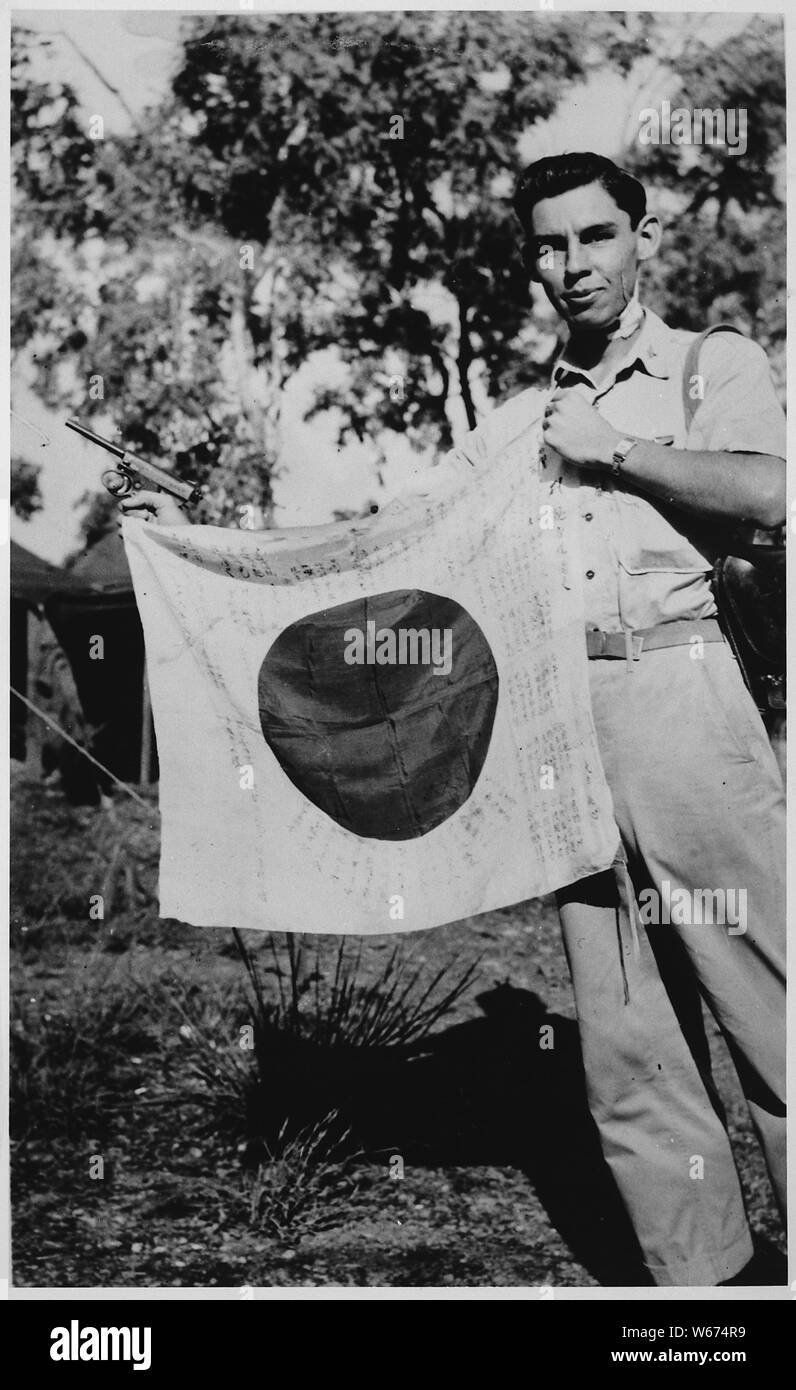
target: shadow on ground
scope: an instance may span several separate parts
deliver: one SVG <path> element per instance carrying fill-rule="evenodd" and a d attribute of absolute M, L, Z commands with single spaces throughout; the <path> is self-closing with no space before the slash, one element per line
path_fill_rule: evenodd
<path fill-rule="evenodd" d="M 251 1095 L 248 1133 L 271 1137 L 286 1113 L 297 1128 L 336 1107 L 352 1129 L 355 1140 L 369 1154 L 396 1155 L 415 1167 L 514 1167 L 526 1174 L 549 1218 L 575 1257 L 598 1282 L 608 1285 L 649 1284 L 635 1237 L 606 1163 L 588 1110 L 577 1026 L 573 1020 L 548 1011 L 541 997 L 529 991 L 501 984 L 477 997 L 483 1016 L 435 1034 L 417 1049 L 321 1049 L 301 1042 L 262 1037 L 261 1073 L 269 1077 L 267 1092 L 256 1091 Z M 249 1144 L 248 1161 L 256 1164 L 264 1149 L 256 1138 Z"/>

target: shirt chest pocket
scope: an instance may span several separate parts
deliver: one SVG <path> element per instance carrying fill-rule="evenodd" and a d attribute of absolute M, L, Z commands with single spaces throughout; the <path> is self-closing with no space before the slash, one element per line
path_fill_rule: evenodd
<path fill-rule="evenodd" d="M 711 563 L 671 521 L 648 500 L 632 494 L 616 491 L 612 498 L 615 509 L 618 561 L 629 574 L 640 574 L 652 572 L 687 573 L 708 573 L 712 567 Z"/>
<path fill-rule="evenodd" d="M 676 448 L 685 448 L 687 429 L 681 395 L 681 382 L 677 376 L 664 379 L 650 377 L 637 371 L 619 379 L 602 395 L 596 396 L 593 403 L 598 412 L 620 433 L 671 445 Z"/>

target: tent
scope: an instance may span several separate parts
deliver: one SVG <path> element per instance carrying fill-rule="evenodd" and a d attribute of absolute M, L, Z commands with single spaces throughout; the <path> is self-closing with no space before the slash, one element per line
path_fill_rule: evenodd
<path fill-rule="evenodd" d="M 68 572 L 45 561 L 11 539 L 10 546 L 11 579 L 13 600 L 35 607 L 43 603 L 45 598 L 60 585 L 68 585 L 70 581 Z"/>
<path fill-rule="evenodd" d="M 18 544 L 12 538 L 10 545 L 11 597 L 10 620 L 10 650 L 11 686 L 22 693 L 28 695 L 29 649 L 29 616 L 31 612 L 42 618 L 44 601 L 61 585 L 66 586 L 70 583 L 67 572 L 50 564 Z M 28 711 L 25 705 L 12 694 L 10 702 L 10 753 L 12 758 L 25 761 L 27 748 L 26 737 Z"/>
<path fill-rule="evenodd" d="M 67 657 L 89 735 L 88 746 L 93 755 L 123 781 L 151 781 L 157 778 L 157 765 L 145 679 L 144 643 L 122 539 L 114 530 L 86 552 L 67 570 L 50 565 L 12 541 L 11 566 L 12 619 L 12 685 L 27 694 L 28 680 L 28 648 L 27 615 L 31 608 L 46 617 Z M 25 707 L 15 699 L 16 723 L 12 717 L 12 756 L 25 757 L 25 723 L 19 717 Z"/>

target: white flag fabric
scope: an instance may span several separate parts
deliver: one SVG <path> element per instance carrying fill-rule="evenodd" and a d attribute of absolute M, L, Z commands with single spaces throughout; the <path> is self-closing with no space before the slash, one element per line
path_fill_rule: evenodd
<path fill-rule="evenodd" d="M 392 503 L 370 520 L 256 533 L 201 526 L 161 527 L 126 518 L 123 533 L 144 631 L 160 769 L 161 842 L 160 913 L 192 924 L 283 931 L 373 934 L 431 927 L 543 894 L 611 866 L 620 844 L 590 712 L 580 573 L 570 512 L 574 492 L 543 476 L 539 466 L 541 395 L 533 423 L 480 467 L 433 473 L 427 493 Z"/>

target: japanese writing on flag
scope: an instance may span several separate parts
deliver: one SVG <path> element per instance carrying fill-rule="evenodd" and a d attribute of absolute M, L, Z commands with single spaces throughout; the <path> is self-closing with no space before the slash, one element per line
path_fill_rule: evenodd
<path fill-rule="evenodd" d="M 543 894 L 612 865 L 619 841 L 591 718 L 575 526 L 568 525 L 571 491 L 548 479 L 538 464 L 542 394 L 533 421 L 478 466 L 432 471 L 428 492 L 395 502 L 367 521 L 256 533 L 198 526 L 160 527 L 126 519 L 123 532 L 144 631 L 160 768 L 161 841 L 160 913 L 191 924 L 272 930 L 371 934 L 431 927 Z"/>

